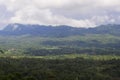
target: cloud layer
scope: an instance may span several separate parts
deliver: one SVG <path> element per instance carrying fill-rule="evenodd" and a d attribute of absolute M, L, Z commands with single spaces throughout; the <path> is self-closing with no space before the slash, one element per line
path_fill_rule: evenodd
<path fill-rule="evenodd" d="M 10 23 L 16 23 L 33 24 L 51 25 L 69 25 L 75 27 L 93 27 L 97 25 L 104 24 L 115 23 L 119 23 L 120 17 L 120 1 L 118 0 L 0 0 L 0 25 L 4 25 Z"/>

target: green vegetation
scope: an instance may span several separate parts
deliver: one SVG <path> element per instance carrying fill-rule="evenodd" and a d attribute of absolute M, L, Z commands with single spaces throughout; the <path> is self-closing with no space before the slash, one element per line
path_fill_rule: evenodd
<path fill-rule="evenodd" d="M 68 55 L 62 55 L 48 56 L 32 56 L 29 58 L 36 58 L 49 59 L 71 59 L 80 58 L 87 59 L 90 60 L 88 59 L 95 60 L 109 60 L 116 59 L 116 60 L 120 59 L 120 56 L 112 55 L 95 55 L 81 54 L 70 54 Z"/>
<path fill-rule="evenodd" d="M 103 31 L 102 30 L 103 34 L 95 33 L 99 31 L 99 29 L 94 33 L 96 34 L 89 34 L 89 29 L 88 32 L 80 35 L 67 35 L 65 37 L 63 32 L 63 37 L 56 33 L 58 37 L 50 36 L 45 37 L 45 35 L 41 37 L 39 36 L 22 35 L 16 36 L 0 36 L 0 80 L 120 80 L 120 38 L 118 34 L 114 34 L 114 36 L 110 31 L 108 35 L 106 32 L 107 31 Z"/>
<path fill-rule="evenodd" d="M 24 35 L 22 36 L 0 36 L 0 47 L 3 51 L 4 49 L 4 54 L 21 55 L 27 55 L 38 56 L 53 55 L 70 54 L 74 53 L 79 54 L 95 54 L 102 55 L 111 54 L 120 55 L 120 37 L 107 34 L 102 35 L 100 34 L 89 34 L 78 36 L 60 37 L 59 38 L 53 37 L 40 37 L 34 36 L 36 37 Z"/>
<path fill-rule="evenodd" d="M 82 54 L 66 54 L 64 55 L 54 55 L 40 56 L 36 56 L 22 55 L 0 55 L 1 58 L 11 58 L 15 59 L 28 58 L 32 59 L 37 58 L 35 59 L 39 58 L 37 59 L 44 59 L 53 60 L 60 59 L 58 60 L 70 59 L 81 58 L 89 60 L 89 59 L 94 60 L 101 60 L 99 61 L 106 60 L 110 60 L 115 59 L 116 60 L 120 59 L 120 56 L 114 55 L 96 55 Z"/>
<path fill-rule="evenodd" d="M 0 80 L 119 80 L 120 78 L 120 59 L 102 60 L 94 60 L 89 58 L 89 59 L 80 58 L 68 59 L 49 59 L 31 58 L 12 58 L 0 58 Z"/>

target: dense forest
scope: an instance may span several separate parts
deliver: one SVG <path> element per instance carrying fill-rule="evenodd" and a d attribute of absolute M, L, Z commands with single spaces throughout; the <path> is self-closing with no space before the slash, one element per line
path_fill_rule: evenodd
<path fill-rule="evenodd" d="M 67 59 L 59 60 L 61 59 L 49 59 L 31 58 L 22 58 L 18 59 L 8 58 L 0 58 L 0 80 L 120 80 L 120 59 L 102 60 L 82 59 L 84 58 Z"/>

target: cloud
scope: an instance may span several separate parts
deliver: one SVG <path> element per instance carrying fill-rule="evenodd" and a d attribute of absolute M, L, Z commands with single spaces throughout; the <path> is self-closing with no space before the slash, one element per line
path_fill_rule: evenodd
<path fill-rule="evenodd" d="M 3 17 L 3 16 L 7 16 L 3 18 L 1 20 L 0 24 L 16 23 L 32 24 L 36 24 L 53 25 L 67 25 L 75 27 L 94 27 L 101 24 L 116 23 L 118 23 L 120 19 L 119 17 L 120 9 L 120 5 L 119 0 L 0 0 L 0 15 Z M 2 11 L 2 8 L 4 5 L 4 9 Z"/>

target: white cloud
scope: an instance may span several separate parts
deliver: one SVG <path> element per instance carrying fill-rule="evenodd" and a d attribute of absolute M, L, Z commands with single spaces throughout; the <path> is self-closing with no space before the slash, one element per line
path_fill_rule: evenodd
<path fill-rule="evenodd" d="M 120 19 L 116 16 L 120 16 L 119 15 L 115 15 L 120 13 L 120 5 L 119 0 L 0 0 L 0 5 L 5 6 L 7 11 L 6 15 L 11 14 L 11 16 L 5 17 L 4 20 L 6 21 L 10 23 L 16 23 L 33 24 L 37 24 L 54 25 L 68 25 L 76 27 L 93 27 L 97 25 L 111 23 L 115 23 L 119 21 Z M 0 9 L 0 13 L 3 14 L 1 11 Z"/>

